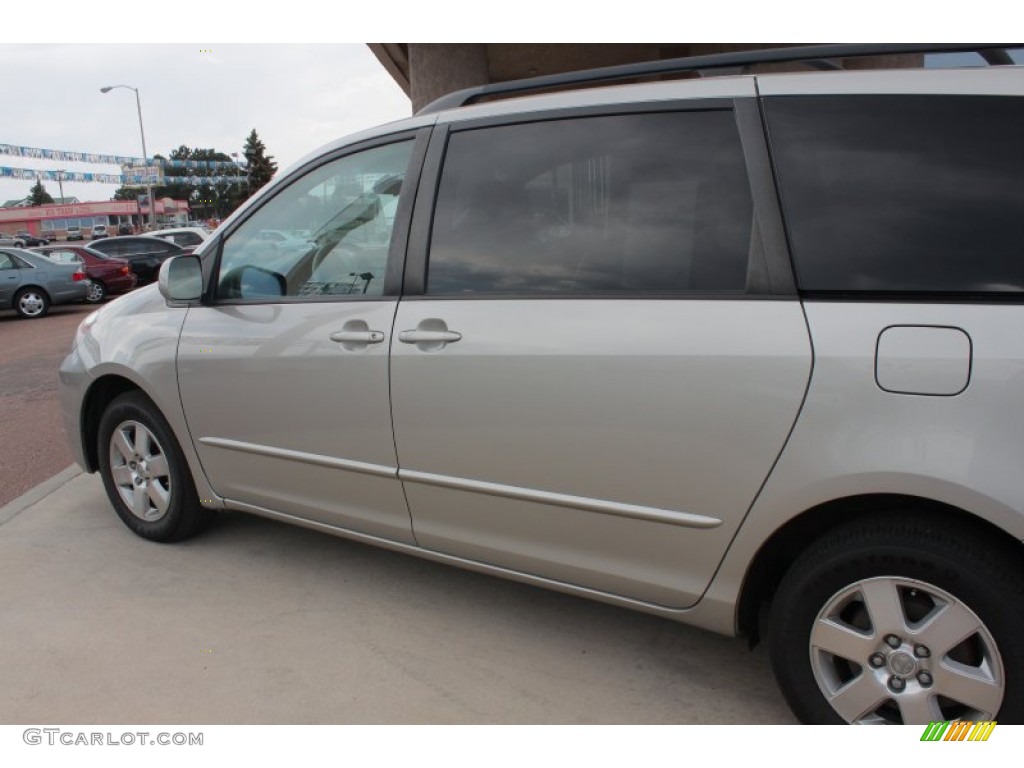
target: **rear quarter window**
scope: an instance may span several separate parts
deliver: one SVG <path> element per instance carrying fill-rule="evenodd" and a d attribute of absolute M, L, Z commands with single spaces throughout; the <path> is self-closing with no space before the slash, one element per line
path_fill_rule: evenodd
<path fill-rule="evenodd" d="M 1024 292 L 1024 97 L 888 95 L 779 97 L 765 99 L 767 122 L 799 285 L 803 291 L 989 294 L 1019 294 Z"/>

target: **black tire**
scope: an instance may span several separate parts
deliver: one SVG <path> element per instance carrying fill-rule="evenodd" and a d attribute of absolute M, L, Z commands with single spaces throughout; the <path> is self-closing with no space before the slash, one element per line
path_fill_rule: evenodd
<path fill-rule="evenodd" d="M 94 304 L 102 303 L 107 297 L 107 289 L 105 285 L 102 281 L 92 281 L 90 287 L 86 300 L 87 303 Z"/>
<path fill-rule="evenodd" d="M 50 307 L 50 299 L 47 293 L 39 288 L 33 286 L 20 289 L 14 296 L 14 308 L 21 317 L 29 319 L 41 318 L 48 314 Z"/>
<path fill-rule="evenodd" d="M 135 391 L 119 395 L 106 409 L 100 422 L 98 440 L 99 469 L 107 495 L 119 516 L 128 528 L 141 537 L 155 542 L 175 542 L 191 537 L 203 530 L 214 519 L 215 513 L 201 506 L 188 466 L 178 443 L 165 419 L 153 403 L 141 392 Z M 150 434 L 142 440 L 150 447 L 143 451 L 133 451 L 136 462 L 112 445 L 116 433 L 127 437 L 125 443 L 129 448 L 138 448 L 139 424 Z M 136 509 L 126 500 L 126 495 L 140 485 L 139 497 L 131 496 Z M 165 509 L 158 508 L 157 497 L 165 498 Z"/>
<path fill-rule="evenodd" d="M 773 601 L 769 622 L 770 652 L 775 676 L 792 710 L 803 723 L 885 722 L 925 724 L 933 720 L 996 720 L 1001 723 L 1024 723 L 1024 568 L 1019 548 L 951 518 L 896 512 L 840 528 L 811 545 L 786 574 Z M 947 640 L 964 633 L 964 641 Z"/>

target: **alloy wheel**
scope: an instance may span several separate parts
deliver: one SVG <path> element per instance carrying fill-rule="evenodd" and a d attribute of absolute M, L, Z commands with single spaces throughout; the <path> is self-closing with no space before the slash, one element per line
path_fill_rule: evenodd
<path fill-rule="evenodd" d="M 1003 663 L 991 632 L 970 608 L 948 592 L 925 582 L 904 578 L 881 577 L 862 580 L 836 593 L 819 613 L 811 629 L 809 654 L 815 680 L 829 704 L 841 718 L 851 723 L 921 723 L 944 720 L 993 720 L 1003 701 L 1005 690 Z"/>
<path fill-rule="evenodd" d="M 160 521 L 167 513 L 171 502 L 172 486 L 168 461 L 165 453 L 152 431 L 138 421 L 129 420 L 121 423 L 115 428 L 110 438 L 109 453 L 111 476 L 122 501 L 135 517 L 148 522 Z"/>

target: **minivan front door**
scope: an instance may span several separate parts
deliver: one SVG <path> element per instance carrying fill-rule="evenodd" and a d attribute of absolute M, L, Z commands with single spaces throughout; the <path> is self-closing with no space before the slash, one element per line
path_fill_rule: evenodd
<path fill-rule="evenodd" d="M 177 357 L 182 403 L 196 450 L 213 489 L 233 508 L 292 518 L 411 544 L 409 513 L 397 473 L 389 400 L 388 351 L 398 294 L 388 286 L 387 266 L 403 256 L 409 213 L 404 186 L 418 168 L 412 136 L 350 151 L 315 168 L 286 187 L 227 236 L 220 255 L 215 298 L 207 305 L 188 309 Z"/>

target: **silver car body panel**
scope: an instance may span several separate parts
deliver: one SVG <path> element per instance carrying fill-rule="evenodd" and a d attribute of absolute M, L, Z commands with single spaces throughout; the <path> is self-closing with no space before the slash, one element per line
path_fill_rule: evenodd
<path fill-rule="evenodd" d="M 1024 95 L 1024 66 L 1000 66 L 957 69 L 919 69 L 898 71 L 886 70 L 869 70 L 821 73 L 793 73 L 757 77 L 760 96 L 844 94 L 950 94 L 1008 96 Z"/>
<path fill-rule="evenodd" d="M 755 78 L 751 76 L 737 76 L 685 80 L 594 88 L 536 96 L 504 99 L 441 112 L 437 117 L 438 123 L 455 122 L 510 115 L 526 115 L 533 112 L 623 104 L 639 104 L 686 99 L 727 99 L 757 96 Z"/>
<path fill-rule="evenodd" d="M 779 527 L 800 513 L 833 500 L 872 494 L 906 495 L 943 503 L 970 512 L 1024 541 L 1024 486 L 1020 481 L 1020 460 L 1024 453 L 1024 412 L 1019 406 L 1024 380 L 1024 338 L 1019 332 L 1024 315 L 1020 305 L 805 302 L 815 353 L 815 368 L 805 405 L 784 453 L 741 529 L 704 601 L 716 602 L 722 615 L 733 610 L 752 557 Z M 875 379 L 876 344 L 880 333 L 890 326 L 941 325 L 959 327 L 972 340 L 973 352 L 970 385 L 956 397 L 892 393 L 881 390 Z"/>
<path fill-rule="evenodd" d="M 351 321 L 365 321 L 368 327 L 390 338 L 397 299 L 376 301 L 241 305 L 191 308 L 185 321 L 177 358 L 181 397 L 197 452 L 218 496 L 406 543 L 413 541 L 407 505 L 398 479 L 388 391 L 388 344 L 347 345 L 331 339 Z"/>
<path fill-rule="evenodd" d="M 672 608 L 691 606 L 704 590 L 735 530 L 778 456 L 800 407 L 812 363 L 805 319 L 797 300 L 500 300 L 405 301 L 399 306 L 396 333 L 439 318 L 463 338 L 434 351 L 421 351 L 415 344 L 393 343 L 391 383 L 396 446 L 418 543 L 428 549 Z"/>
<path fill-rule="evenodd" d="M 82 332 L 80 341 L 63 362 L 59 371 L 62 412 L 68 435 L 72 437 L 76 462 L 86 468 L 82 432 L 83 408 L 91 388 L 102 378 L 112 376 L 131 381 L 154 402 L 173 429 L 189 464 L 201 503 L 211 508 L 221 508 L 222 502 L 213 492 L 191 443 L 178 389 L 176 354 L 181 328 L 188 309 L 169 307 L 154 285 L 136 290 L 109 303 L 95 313 L 87 332 Z"/>

